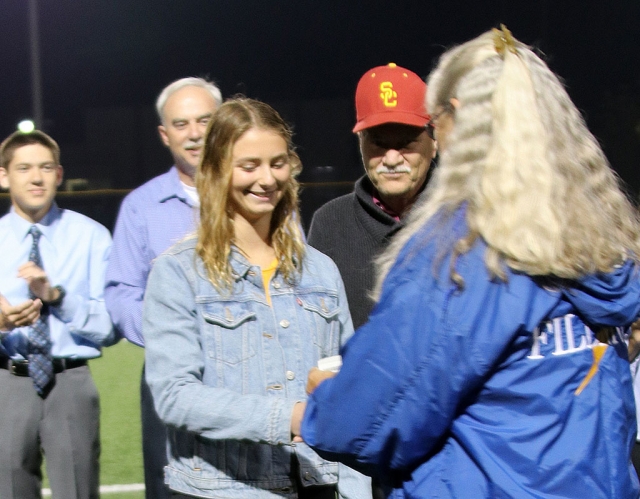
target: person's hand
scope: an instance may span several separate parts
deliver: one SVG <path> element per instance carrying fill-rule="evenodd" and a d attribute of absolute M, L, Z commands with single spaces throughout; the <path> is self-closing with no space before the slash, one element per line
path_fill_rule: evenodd
<path fill-rule="evenodd" d="M 294 405 L 292 412 L 291 419 L 291 433 L 293 437 L 293 442 L 303 442 L 302 438 L 300 437 L 301 429 L 301 424 L 304 414 L 306 407 L 306 403 L 302 402 L 299 402 Z"/>
<path fill-rule="evenodd" d="M 632 361 L 640 354 L 640 319 L 631 325 L 631 333 L 629 338 L 628 347 L 629 360 Z"/>
<path fill-rule="evenodd" d="M 30 290 L 35 296 L 39 298 L 45 303 L 47 303 L 55 300 L 59 291 L 51 286 L 50 282 L 47 275 L 43 269 L 39 267 L 33 262 L 28 262 L 18 267 L 18 277 L 26 280 Z"/>
<path fill-rule="evenodd" d="M 42 302 L 40 299 L 32 300 L 28 300 L 18 305 L 12 306 L 4 296 L 0 294 L 0 330 L 10 331 L 17 327 L 29 326 L 38 320 L 42 306 Z"/>
<path fill-rule="evenodd" d="M 336 376 L 337 372 L 327 371 L 323 371 L 317 368 L 318 367 L 314 367 L 309 371 L 308 378 L 306 388 L 307 393 L 309 394 L 313 393 L 318 386 L 325 380 Z"/>

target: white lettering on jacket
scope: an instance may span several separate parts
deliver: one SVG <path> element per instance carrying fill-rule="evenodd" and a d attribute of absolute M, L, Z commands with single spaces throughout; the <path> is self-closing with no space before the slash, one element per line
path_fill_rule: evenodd
<path fill-rule="evenodd" d="M 577 320 L 578 331 L 574 330 L 574 319 L 577 317 L 573 314 L 568 314 L 562 317 L 559 317 L 543 323 L 534 329 L 533 334 L 533 342 L 530 355 L 526 358 L 533 359 L 543 359 L 550 351 L 552 355 L 565 355 L 575 353 L 587 349 L 593 348 L 596 344 L 600 343 L 591 329 Z M 615 333 L 609 335 L 607 343 L 615 345 L 624 340 L 622 328 L 615 328 Z"/>

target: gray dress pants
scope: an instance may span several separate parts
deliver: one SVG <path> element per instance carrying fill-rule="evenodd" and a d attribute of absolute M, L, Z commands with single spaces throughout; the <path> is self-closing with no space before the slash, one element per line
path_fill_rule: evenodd
<path fill-rule="evenodd" d="M 44 400 L 36 393 L 31 378 L 15 376 L 5 369 L 0 370 L 0 499 L 39 499 L 41 495 L 41 467 L 43 452 L 46 457 L 46 467 L 53 499 L 90 499 L 99 497 L 99 457 L 100 451 L 99 428 L 99 397 L 88 366 L 81 366 L 55 374 L 55 384 Z"/>

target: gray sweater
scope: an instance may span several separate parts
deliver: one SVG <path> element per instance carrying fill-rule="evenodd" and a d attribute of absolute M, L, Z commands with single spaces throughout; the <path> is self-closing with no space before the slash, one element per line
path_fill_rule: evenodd
<path fill-rule="evenodd" d="M 373 201 L 374 188 L 366 174 L 356 182 L 353 192 L 330 201 L 317 210 L 313 216 L 308 236 L 309 244 L 332 258 L 338 267 L 345 285 L 350 310 L 355 329 L 365 323 L 374 304 L 369 295 L 374 285 L 375 275 L 372 261 L 386 245 L 389 239 L 402 225 L 375 205 Z"/>

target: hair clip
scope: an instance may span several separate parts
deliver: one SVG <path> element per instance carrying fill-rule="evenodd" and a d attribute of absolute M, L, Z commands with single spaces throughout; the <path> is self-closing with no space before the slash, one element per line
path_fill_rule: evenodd
<path fill-rule="evenodd" d="M 516 49 L 515 40 L 512 35 L 509 29 L 503 24 L 501 24 L 500 27 L 502 29 L 492 28 L 493 35 L 493 39 L 496 52 L 501 56 L 504 57 L 505 51 L 507 50 L 515 54 L 517 53 Z"/>

